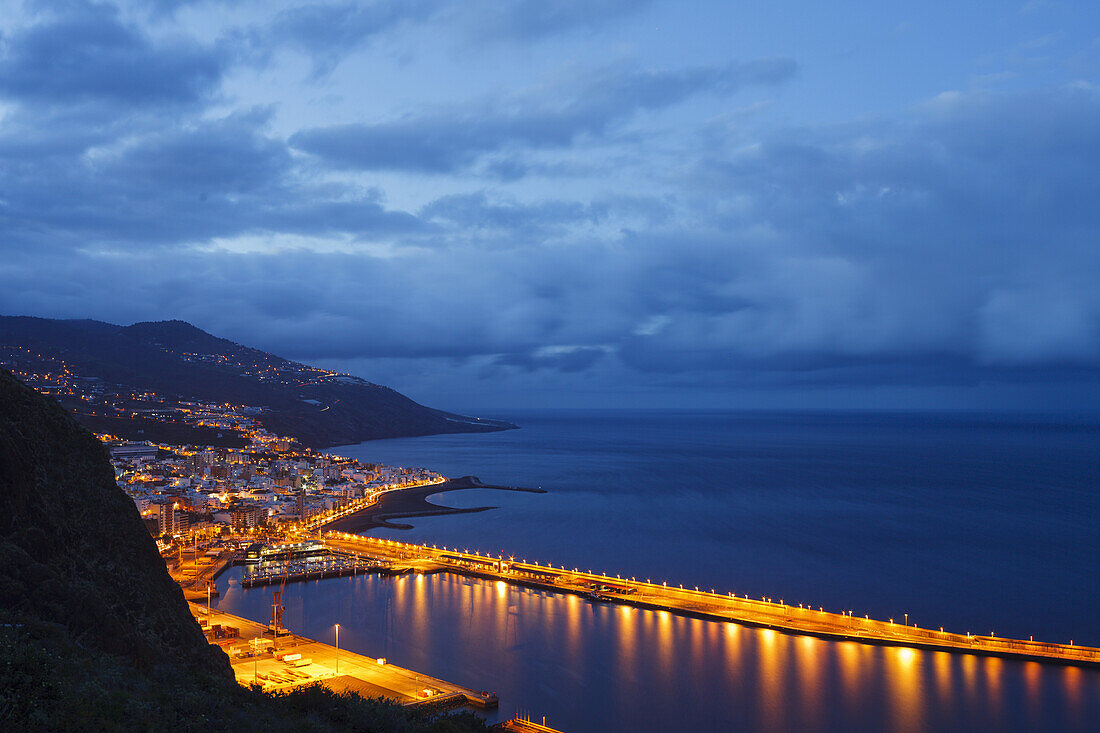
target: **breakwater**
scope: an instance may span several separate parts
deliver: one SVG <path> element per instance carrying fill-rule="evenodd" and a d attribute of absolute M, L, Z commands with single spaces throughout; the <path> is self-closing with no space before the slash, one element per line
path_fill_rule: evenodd
<path fill-rule="evenodd" d="M 918 627 L 900 619 L 881 620 L 828 611 L 821 607 L 796 606 L 766 598 L 754 599 L 705 589 L 676 587 L 637 579 L 610 576 L 574 568 L 529 563 L 502 556 L 495 557 L 451 549 L 334 532 L 324 534 L 325 545 L 347 553 L 385 562 L 415 563 L 419 572 L 450 571 L 542 589 L 577 594 L 596 602 L 616 603 L 712 620 L 727 621 L 795 633 L 874 644 L 944 650 L 1100 668 L 1100 649 L 1079 645 L 1015 639 Z"/>

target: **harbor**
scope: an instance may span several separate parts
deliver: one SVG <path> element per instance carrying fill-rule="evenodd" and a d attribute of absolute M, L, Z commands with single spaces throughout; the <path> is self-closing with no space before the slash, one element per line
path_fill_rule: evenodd
<path fill-rule="evenodd" d="M 386 561 L 334 553 L 318 557 L 273 563 L 268 566 L 251 571 L 240 581 L 243 587 L 251 587 L 284 583 L 291 579 L 295 581 L 327 578 L 358 574 L 362 572 L 386 572 L 390 566 Z"/>
<path fill-rule="evenodd" d="M 248 588 L 297 581 L 314 580 L 366 573 L 377 573 L 395 575 L 426 569 L 422 563 L 408 562 L 387 558 L 368 557 L 356 552 L 344 552 L 331 548 L 320 542 L 312 541 L 272 545 L 268 547 L 258 546 L 237 563 L 247 566 L 248 570 L 239 581 L 242 586 Z"/>
<path fill-rule="evenodd" d="M 628 730 L 694 730 L 718 733 L 733 730 L 849 730 L 938 730 L 945 720 L 963 718 L 980 730 L 992 707 L 1006 719 L 1033 722 L 1054 719 L 1065 731 L 1092 730 L 1085 723 L 1100 713 L 1091 701 L 1100 684 L 1100 670 L 955 652 L 835 640 L 611 602 L 593 602 L 582 595 L 441 570 L 387 576 L 371 574 L 285 584 L 281 590 L 287 627 L 303 636 L 334 644 L 334 623 L 340 622 L 340 645 L 370 657 L 386 657 L 389 663 L 499 695 L 499 708 L 489 716 L 492 722 L 519 715 L 567 731 Z M 276 586 L 246 590 L 237 582 L 245 568 L 235 567 L 222 576 L 218 607 L 239 616 L 267 622 Z M 872 709 L 874 726 L 848 725 Z M 890 725 L 900 720 L 911 721 L 911 726 Z"/>
<path fill-rule="evenodd" d="M 622 604 L 649 610 L 665 611 L 710 620 L 727 621 L 796 633 L 875 644 L 946 650 L 1100 668 L 1100 649 L 1088 646 L 1006 638 L 923 628 L 908 623 L 908 618 L 881 620 L 801 605 L 795 606 L 768 598 L 756 599 L 711 591 L 602 574 L 449 549 L 330 531 L 319 541 L 266 548 L 267 557 L 278 558 L 255 566 L 238 581 L 245 588 L 368 573 L 391 574 L 450 572 L 581 596 L 592 602 Z"/>
<path fill-rule="evenodd" d="M 434 709 L 446 709 L 468 705 L 482 709 L 496 708 L 497 696 L 491 692 L 471 689 L 391 664 L 385 658 L 372 658 L 282 630 L 277 614 L 273 624 L 267 625 L 191 602 L 191 609 L 210 642 L 219 646 L 228 654 L 238 683 L 246 686 L 257 685 L 268 691 L 287 690 L 301 685 L 319 683 L 338 692 L 354 691 L 365 696 L 391 698 L 406 706 L 428 706 Z"/>

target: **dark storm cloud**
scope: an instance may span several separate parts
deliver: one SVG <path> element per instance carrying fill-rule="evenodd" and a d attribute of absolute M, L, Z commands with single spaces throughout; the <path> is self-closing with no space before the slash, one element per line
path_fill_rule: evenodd
<path fill-rule="evenodd" d="M 556 90 L 564 98 L 510 99 L 498 105 L 480 105 L 409 117 L 378 124 L 355 123 L 302 130 L 291 137 L 291 146 L 316 156 L 334 167 L 356 169 L 380 169 L 451 173 L 467 167 L 483 155 L 512 147 L 559 148 L 568 146 L 583 136 L 598 138 L 607 134 L 612 126 L 640 112 L 667 108 L 701 93 L 730 94 L 746 86 L 779 84 L 794 75 L 795 62 L 785 59 L 753 61 L 721 67 L 698 67 L 673 71 L 653 71 L 617 68 L 590 77 L 580 90 Z"/>
<path fill-rule="evenodd" d="M 603 159 L 570 171 L 583 185 L 567 188 L 530 180 L 522 198 L 452 178 L 433 202 L 395 209 L 362 169 L 491 174 L 513 181 L 532 171 L 532 156 L 548 171 L 558 155 L 597 142 L 622 159 L 647 160 L 645 125 L 644 112 L 664 110 L 704 94 L 729 95 L 749 85 L 772 87 L 792 77 L 795 64 L 785 60 L 647 71 L 621 67 L 577 74 L 586 81 L 376 123 L 305 129 L 284 140 L 269 109 L 223 111 L 221 80 L 236 58 L 223 44 L 157 40 L 106 6 L 74 5 L 4 37 L 0 58 L 0 260 L 0 312 L 113 319 L 185 318 L 214 332 L 298 359 L 455 360 L 495 377 L 553 372 L 641 383 L 721 386 L 978 384 L 986 380 L 1089 380 L 1100 370 L 1100 182 L 1093 162 L 1100 159 L 1100 91 L 1084 85 L 1042 92 L 943 95 L 897 120 L 748 132 L 739 120 L 711 122 L 696 145 L 686 129 L 676 139 L 677 166 L 655 181 L 620 182 Z M 432 3 L 301 6 L 255 32 L 276 30 L 305 50 L 330 46 L 340 56 L 391 28 L 435 17 Z M 586 29 L 633 11 L 634 3 L 513 4 L 492 33 L 523 39 L 556 29 Z M 315 252 L 330 238 L 345 251 Z M 233 246 L 262 253 L 231 254 Z"/>
<path fill-rule="evenodd" d="M 833 384 L 976 384 L 988 379 L 1087 378 L 1100 365 L 1100 259 L 1095 239 L 1100 189 L 1088 162 L 1100 157 L 1100 135 L 1090 122 L 1100 115 L 1100 93 L 1081 88 L 1040 94 L 947 96 L 931 102 L 908 122 L 776 131 L 746 147 L 738 137 L 728 153 L 703 152 L 678 203 L 622 198 L 595 203 L 545 198 L 526 204 L 486 192 L 444 196 L 413 214 L 387 210 L 376 192 L 304 183 L 286 144 L 265 134 L 264 110 L 163 129 L 73 159 L 64 155 L 0 169 L 6 265 L 0 276 L 0 310 L 51 315 L 86 313 L 121 320 L 181 316 L 217 332 L 298 358 L 483 358 L 498 373 L 550 370 L 566 373 L 606 370 L 612 363 L 690 383 L 732 382 L 762 386 Z M 413 247 L 392 257 L 284 251 L 271 254 L 177 253 L 169 246 L 251 233 L 416 237 L 418 242 L 461 244 L 455 247 Z M 161 243 L 158 257 L 74 255 L 63 243 L 93 251 L 140 243 Z M 590 228 L 659 210 L 640 230 Z M 56 250 L 30 250 L 27 241 L 49 242 Z"/>
<path fill-rule="evenodd" d="M 488 355 L 502 368 L 561 368 L 561 355 L 612 353 L 633 369 L 658 374 L 714 373 L 751 384 L 977 384 L 985 380 L 1034 380 L 1047 369 L 1052 379 L 1088 378 L 1100 363 L 1100 250 L 1097 245 L 1099 185 L 1088 163 L 1100 156 L 1100 133 L 1089 123 L 1100 111 L 1100 94 L 1087 88 L 1014 95 L 950 95 L 934 100 L 907 122 L 778 131 L 731 154 L 700 156 L 696 174 L 699 195 L 683 203 L 680 217 L 658 221 L 647 231 L 560 237 L 562 232 L 587 223 L 589 210 L 579 205 L 520 206 L 481 194 L 446 197 L 419 212 L 469 244 L 451 253 L 443 270 L 412 258 L 407 271 L 425 273 L 435 294 L 417 293 L 431 303 L 454 282 L 451 298 L 464 306 L 436 317 L 456 327 L 427 328 L 435 355 Z M 484 254 L 486 228 L 509 232 L 514 243 L 544 236 L 551 222 L 559 245 Z M 416 345 L 383 339 L 366 348 L 370 353 L 386 342 L 389 356 L 418 354 Z M 469 314 L 483 326 L 475 336 L 458 324 Z M 340 344 L 342 357 L 355 357 L 354 338 Z M 611 205 L 605 216 L 623 215 Z"/>
<path fill-rule="evenodd" d="M 536 371 L 597 374 L 621 365 L 669 383 L 763 387 L 839 385 L 945 385 L 1094 379 L 1100 362 L 1100 258 L 1095 239 L 1100 212 L 1077 204 L 1100 198 L 1100 183 L 1087 174 L 1089 161 L 1100 155 L 1100 133 L 1086 122 L 1100 111 L 1100 92 L 1079 88 L 1043 94 L 941 98 L 906 124 L 777 131 L 757 146 L 699 159 L 700 200 L 683 202 L 681 214 L 645 233 L 561 236 L 559 244 L 488 249 L 463 216 L 526 236 L 516 205 L 485 194 L 442 199 L 424 212 L 450 238 L 467 237 L 466 246 L 427 251 L 415 248 L 388 258 L 300 253 L 244 257 L 197 252 L 130 276 L 134 263 L 89 259 L 60 267 L 58 282 L 72 282 L 64 268 L 78 268 L 89 300 L 109 282 L 125 302 L 144 302 L 165 316 L 177 313 L 217 331 L 301 358 L 482 358 L 495 376 Z M 3 272 L 1 305 L 65 303 L 69 293 L 47 296 L 29 267 Z M 585 209 L 567 206 L 545 216 L 585 222 Z M 186 284 L 168 285 L 160 270 L 193 272 Z M 797 208 L 805 211 L 809 223 L 788 220 Z"/>
<path fill-rule="evenodd" d="M 109 5 L 73 3 L 66 5 L 64 13 L 48 17 L 24 30 L 4 38 L 0 58 L 0 95 L 26 103 L 70 106 L 82 103 L 109 103 L 135 106 L 192 104 L 206 98 L 219 80 L 227 61 L 219 54 L 190 40 L 161 41 L 154 45 L 144 33 L 120 19 L 117 9 Z"/>
<path fill-rule="evenodd" d="M 694 288 L 662 288 L 662 320 L 651 330 L 623 340 L 620 354 L 637 369 L 680 371 L 696 369 L 828 369 L 859 364 L 936 362 L 945 373 L 964 373 L 956 361 L 962 359 L 974 370 L 1023 369 L 1035 364 L 1096 367 L 1100 358 L 1100 252 L 1095 237 L 1100 227 L 1100 185 L 1087 162 L 1100 157 L 1100 132 L 1088 121 L 1100 113 L 1100 94 L 1087 87 L 1052 92 L 1010 95 L 946 95 L 929 104 L 911 124 L 786 131 L 734 156 L 700 162 L 699 186 L 709 197 L 737 201 L 735 210 L 710 210 L 729 243 L 722 262 L 715 242 L 680 249 L 679 263 L 665 262 L 678 278 L 693 271 Z M 672 248 L 650 234 L 632 245 L 657 264 Z"/>
<path fill-rule="evenodd" d="M 532 220 L 561 233 L 590 222 L 588 205 L 549 202 L 528 207 L 483 193 L 442 198 L 419 213 L 440 228 L 436 236 L 466 241 L 464 248 L 415 250 L 390 258 L 289 252 L 266 255 L 200 253 L 116 259 L 61 255 L 49 265 L 56 287 L 41 283 L 42 254 L 14 253 L 2 276 L 3 309 L 62 315 L 66 303 L 99 303 L 116 320 L 180 315 L 221 333 L 299 358 L 488 358 L 496 370 L 592 371 L 618 362 L 651 374 L 681 375 L 680 382 L 781 387 L 785 385 L 978 384 L 987 380 L 1088 379 L 1100 362 L 1100 261 L 1093 233 L 1099 224 L 1096 209 L 1077 205 L 1100 196 L 1084 162 L 1100 154 L 1100 135 L 1085 122 L 1100 110 L 1100 95 L 1088 89 L 1040 95 L 941 99 L 911 124 L 782 132 L 753 150 L 699 163 L 708 198 L 739 202 L 734 214 L 716 206 L 706 218 L 678 219 L 643 235 L 565 237 L 559 247 L 536 246 L 544 232 Z M 238 152 L 225 163 L 237 172 L 213 176 L 247 194 L 279 175 L 287 153 L 263 137 L 252 138 L 244 119 L 199 134 L 207 147 L 222 137 Z M 135 189 L 158 188 L 155 170 L 191 155 L 187 134 L 168 140 L 147 171 L 136 173 Z M 301 231 L 320 230 L 339 220 L 314 201 L 296 219 Z M 485 229 L 511 233 L 516 247 L 500 250 L 478 244 Z M 196 172 L 182 178 L 187 195 L 209 188 L 212 180 Z M 238 209 L 238 218 L 253 225 L 275 209 Z M 142 303 L 142 314 L 112 311 L 109 302 Z M 811 221 L 797 226 L 787 216 L 800 207 Z M 1040 122 L 1027 117 L 1037 106 L 1047 111 Z M 272 230 L 288 230 L 292 223 L 267 221 Z M 238 231 L 220 215 L 220 232 Z"/>
<path fill-rule="evenodd" d="M 79 150 L 20 163 L 12 158 L 0 170 L 0 219 L 8 235 L 0 249 L 33 244 L 40 246 L 102 248 L 185 245 L 250 233 L 343 234 L 366 237 L 418 231 L 425 228 L 415 216 L 385 209 L 376 194 L 342 187 L 330 188 L 301 182 L 286 144 L 262 133 L 267 113 L 257 111 L 160 130 L 87 153 Z M 0 136 L 0 151 L 19 148 L 19 137 L 11 141 Z"/>
<path fill-rule="evenodd" d="M 33 18 L 33 24 L 5 38 L 0 57 L 0 97 L 11 103 L 0 129 L 0 251 L 29 247 L 103 249 L 202 244 L 213 239 L 249 234 L 335 235 L 359 239 L 429 230 L 414 215 L 386 210 L 377 191 L 315 183 L 299 169 L 284 141 L 266 133 L 271 110 L 243 110 L 219 117 L 206 113 L 235 54 L 218 45 L 206 47 L 186 40 L 153 40 L 146 31 L 126 21 L 113 6 L 69 3 Z"/>

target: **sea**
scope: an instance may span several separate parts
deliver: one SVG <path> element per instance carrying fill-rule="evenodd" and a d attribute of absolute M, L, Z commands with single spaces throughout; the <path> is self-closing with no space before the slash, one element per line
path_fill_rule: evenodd
<path fill-rule="evenodd" d="M 387 465 L 426 466 L 450 476 L 475 475 L 487 484 L 541 488 L 544 494 L 481 489 L 437 494 L 430 501 L 451 507 L 494 507 L 477 513 L 404 519 L 410 530 L 373 529 L 372 535 L 776 600 L 954 631 L 1100 646 L 1100 414 L 538 410 L 483 414 L 519 424 L 520 430 L 366 442 L 329 451 Z M 664 731 L 1099 730 L 1100 670 L 825 640 L 606 604 L 447 574 L 395 577 L 361 576 L 287 585 L 287 625 L 296 632 L 326 641 L 340 622 L 342 647 L 501 696 L 500 719 L 519 714 L 566 731 L 645 730 Z M 219 608 L 259 620 L 270 616 L 271 588 L 242 589 L 237 568 L 221 576 Z"/>

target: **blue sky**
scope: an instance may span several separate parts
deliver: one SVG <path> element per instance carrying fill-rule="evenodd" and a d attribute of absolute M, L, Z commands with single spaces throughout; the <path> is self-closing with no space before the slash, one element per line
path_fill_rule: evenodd
<path fill-rule="evenodd" d="M 0 313 L 121 321 L 181 318 L 233 340 L 386 383 L 426 403 L 453 408 L 523 406 L 1100 407 L 1100 15 L 1086 2 L 957 3 L 633 2 L 626 0 L 411 0 L 355 3 L 161 2 L 0 2 Z"/>

